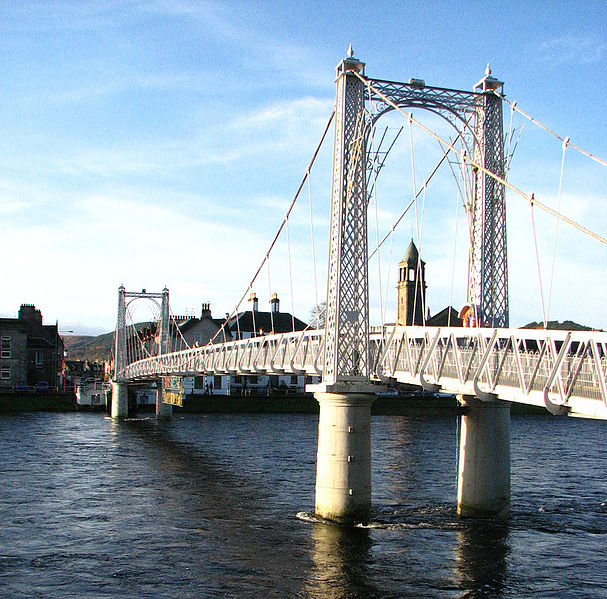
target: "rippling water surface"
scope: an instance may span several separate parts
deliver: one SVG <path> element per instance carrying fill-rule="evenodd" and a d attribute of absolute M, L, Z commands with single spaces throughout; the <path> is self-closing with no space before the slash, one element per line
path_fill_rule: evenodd
<path fill-rule="evenodd" d="M 30 414 L 0 417 L 0 515 L 0 597 L 7 598 L 61 597 L 100 598 L 309 597 L 313 598 L 374 597 L 607 598 L 607 451 L 604 441 L 607 423 L 546 417 L 512 417 L 512 517 L 507 521 L 461 521 L 455 514 L 457 421 L 452 415 L 381 416 L 372 418 L 374 519 L 367 527 L 348 528 L 313 521 L 317 417 L 306 415 L 186 415 L 158 425 L 152 417 L 116 423 L 101 414 Z"/>

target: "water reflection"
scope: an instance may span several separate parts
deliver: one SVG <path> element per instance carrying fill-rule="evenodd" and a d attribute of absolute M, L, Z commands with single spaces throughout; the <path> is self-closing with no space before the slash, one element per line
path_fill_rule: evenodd
<path fill-rule="evenodd" d="M 509 526 L 508 522 L 493 520 L 478 520 L 470 523 L 457 533 L 457 544 L 455 548 L 455 566 L 460 588 L 465 591 L 464 596 L 468 598 L 480 599 L 485 598 L 498 599 L 504 596 L 507 574 L 507 557 L 510 553 Z"/>
<path fill-rule="evenodd" d="M 308 586 L 309 597 L 322 599 L 365 598 L 380 596 L 380 592 L 371 584 L 369 569 L 371 542 L 368 529 L 352 528 L 324 523 L 314 523 L 313 528 L 313 565 Z"/>

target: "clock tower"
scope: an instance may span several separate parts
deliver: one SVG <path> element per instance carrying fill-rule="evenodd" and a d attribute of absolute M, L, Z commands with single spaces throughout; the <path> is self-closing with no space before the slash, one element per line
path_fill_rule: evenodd
<path fill-rule="evenodd" d="M 399 265 L 398 294 L 398 304 L 397 325 L 401 326 L 424 325 L 426 287 L 425 278 L 425 262 L 420 260 L 418 251 L 412 239 Z"/>

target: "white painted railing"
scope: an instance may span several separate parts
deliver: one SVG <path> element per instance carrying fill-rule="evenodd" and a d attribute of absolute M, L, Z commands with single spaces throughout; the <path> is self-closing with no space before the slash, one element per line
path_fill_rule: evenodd
<path fill-rule="evenodd" d="M 578 415 L 607 419 L 607 333 L 521 329 L 507 329 L 415 327 L 388 327 L 372 329 L 370 340 L 373 379 L 387 383 L 397 381 L 421 386 L 427 390 L 475 395 L 485 400 L 498 399 L 543 406 L 553 413 Z M 120 380 L 125 381 L 156 378 L 167 375 L 216 375 L 296 374 L 321 375 L 323 366 L 323 330 L 309 331 L 264 336 L 195 348 L 146 359 L 128 365 L 120 374 Z"/>
<path fill-rule="evenodd" d="M 605 374 L 607 363 L 607 332 L 551 331 L 524 329 L 475 329 L 424 327 L 387 327 L 379 334 L 372 335 L 371 340 L 375 348 L 377 377 L 384 381 L 392 379 L 402 382 L 421 385 L 427 390 L 475 395 L 486 400 L 498 399 L 543 406 L 556 415 L 568 413 L 607 419 L 607 390 Z"/>

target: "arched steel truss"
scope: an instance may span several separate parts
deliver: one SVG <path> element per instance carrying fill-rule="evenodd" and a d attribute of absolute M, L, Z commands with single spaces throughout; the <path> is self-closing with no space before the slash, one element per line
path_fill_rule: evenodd
<path fill-rule="evenodd" d="M 474 91 L 468 91 L 429 86 L 421 81 L 412 80 L 408 83 L 366 78 L 368 102 L 373 106 L 374 113 L 369 115 L 369 130 L 382 116 L 396 107 L 406 109 L 417 108 L 435 113 L 450 123 L 461 136 L 467 155 L 473 157 L 475 162 L 500 177 L 504 176 L 503 128 L 501 98 L 493 92 L 504 84 L 491 76 L 488 68 L 486 76 L 477 83 Z M 472 194 L 469 204 L 471 215 L 471 244 L 467 300 L 474 306 L 480 326 L 509 326 L 509 317 L 505 198 L 504 186 L 486 174 L 473 169 Z"/>
<path fill-rule="evenodd" d="M 381 117 L 394 109 L 393 105 L 386 102 L 384 97 L 388 98 L 400 108 L 421 109 L 432 112 L 445 119 L 457 132 L 462 134 L 468 154 L 472 155 L 472 140 L 480 143 L 471 124 L 471 120 L 474 115 L 479 94 L 475 92 L 400 82 L 367 78 L 369 85 L 367 89 L 367 101 L 373 105 L 374 111 L 370 116 L 370 124 L 374 126 Z M 382 92 L 380 96 L 377 91 Z"/>
<path fill-rule="evenodd" d="M 116 332 L 114 354 L 114 381 L 119 382 L 124 382 L 128 380 L 125 376 L 125 370 L 129 362 L 127 351 L 126 310 L 131 303 L 136 300 L 142 299 L 153 302 L 160 310 L 160 336 L 158 348 L 160 354 L 167 353 L 169 346 L 169 290 L 165 287 L 161 293 L 148 292 L 144 290 L 140 292 L 132 292 L 128 291 L 121 285 L 118 291 L 118 304 Z M 130 301 L 126 300 L 131 297 Z"/>

